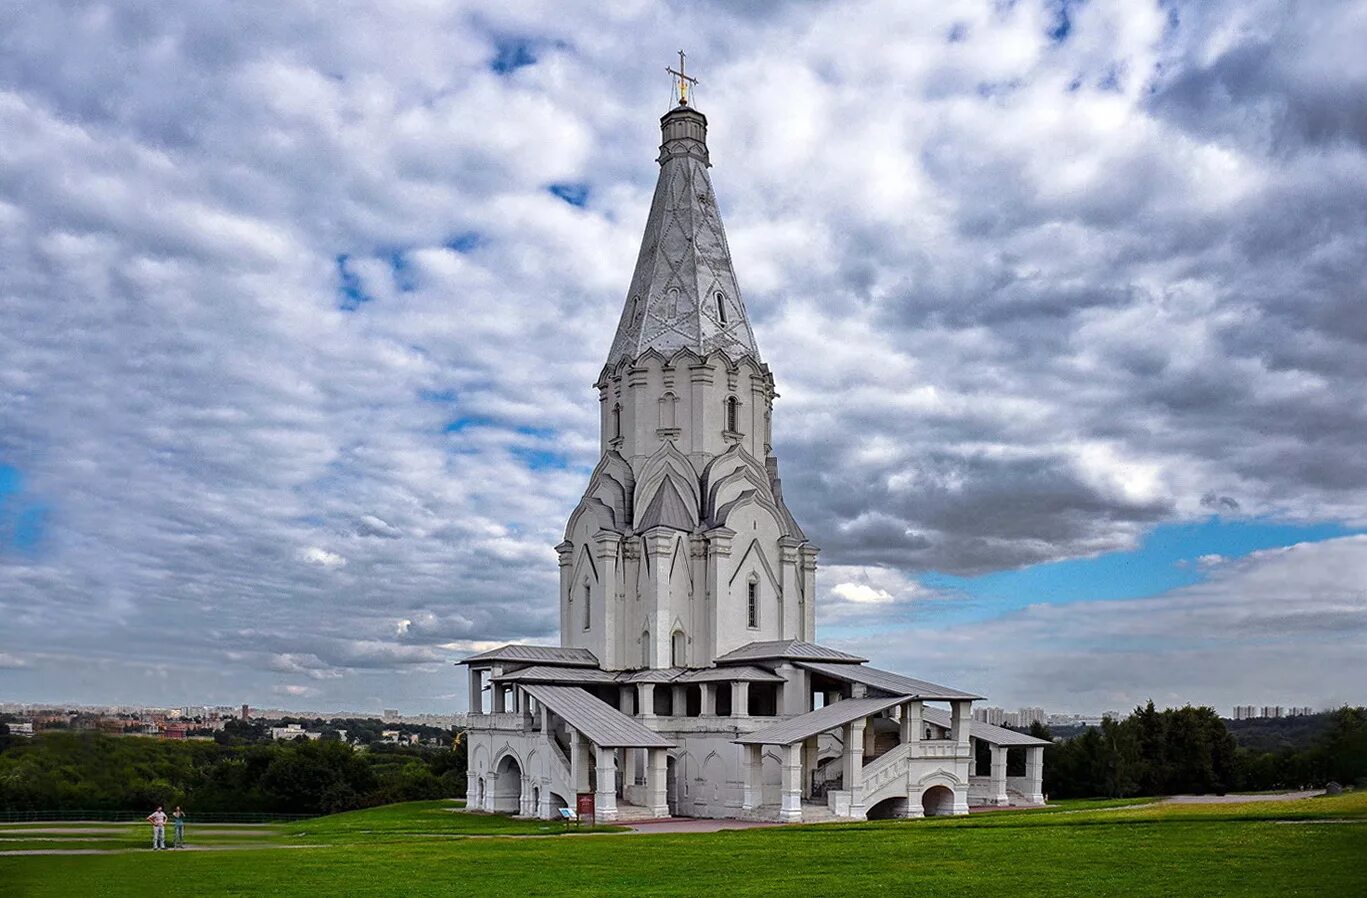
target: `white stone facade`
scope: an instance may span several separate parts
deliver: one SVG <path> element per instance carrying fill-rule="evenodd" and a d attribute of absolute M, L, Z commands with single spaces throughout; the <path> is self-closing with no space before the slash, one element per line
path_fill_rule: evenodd
<path fill-rule="evenodd" d="M 482 810 L 550 818 L 590 793 L 598 820 L 669 815 L 800 820 L 967 813 L 969 804 L 1040 803 L 1043 742 L 972 720 L 972 694 L 866 667 L 865 660 L 814 644 L 817 553 L 785 505 L 770 436 L 775 382 L 758 351 L 738 287 L 707 170 L 706 118 L 682 104 L 662 118 L 661 172 L 633 279 L 609 356 L 598 382 L 602 456 L 559 544 L 561 648 L 508 646 L 470 658 L 468 804 Z M 1013 783 L 1007 770 L 1007 745 L 1029 753 L 1025 774 Z M 979 741 L 992 747 L 991 771 L 974 770 Z"/>

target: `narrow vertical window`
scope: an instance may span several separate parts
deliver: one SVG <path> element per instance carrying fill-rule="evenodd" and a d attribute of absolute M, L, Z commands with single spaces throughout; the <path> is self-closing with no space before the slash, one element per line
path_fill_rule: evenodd
<path fill-rule="evenodd" d="M 666 392 L 659 401 L 659 427 L 664 428 L 675 428 L 677 424 L 676 408 L 677 398 L 673 392 Z"/>
<path fill-rule="evenodd" d="M 727 323 L 727 317 L 725 305 L 725 297 L 723 293 L 719 291 L 715 293 L 716 308 L 718 321 L 723 325 Z"/>
<path fill-rule="evenodd" d="M 682 667 L 686 666 L 686 638 L 683 630 L 675 630 L 672 636 L 671 645 L 671 664 L 675 667 Z"/>
<path fill-rule="evenodd" d="M 727 398 L 726 403 L 726 430 L 733 433 L 738 432 L 738 400 L 733 396 Z"/>
<path fill-rule="evenodd" d="M 591 587 L 589 583 L 585 581 L 582 591 L 583 610 L 582 615 L 582 625 L 584 630 L 590 629 L 592 620 L 591 615 Z"/>
<path fill-rule="evenodd" d="M 621 406 L 619 402 L 613 405 L 612 414 L 612 440 L 620 439 L 622 435 L 621 422 Z"/>
<path fill-rule="evenodd" d="M 644 669 L 650 667 L 650 635 L 648 630 L 644 630 L 641 639 L 642 644 L 641 655 L 641 665 Z"/>
<path fill-rule="evenodd" d="M 750 628 L 758 628 L 759 624 L 759 586 L 757 581 L 750 581 L 747 585 L 747 626 Z"/>

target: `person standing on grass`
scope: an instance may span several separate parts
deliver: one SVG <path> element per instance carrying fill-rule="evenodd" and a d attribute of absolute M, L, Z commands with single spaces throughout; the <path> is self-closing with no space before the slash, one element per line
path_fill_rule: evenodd
<path fill-rule="evenodd" d="M 176 806 L 172 816 L 174 828 L 173 848 L 185 848 L 184 838 L 185 816 L 180 806 Z"/>
<path fill-rule="evenodd" d="M 166 848 L 164 840 L 165 836 L 164 830 L 167 819 L 167 815 L 163 812 L 162 806 L 159 805 L 153 813 L 149 815 L 146 819 L 152 825 L 153 841 L 153 850 L 165 850 Z"/>

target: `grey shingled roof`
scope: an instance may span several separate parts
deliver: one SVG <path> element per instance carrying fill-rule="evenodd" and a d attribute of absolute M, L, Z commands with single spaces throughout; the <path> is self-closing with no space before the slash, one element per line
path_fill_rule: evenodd
<path fill-rule="evenodd" d="M 824 707 L 739 737 L 733 741 L 740 744 L 788 745 L 819 734 L 861 718 L 870 716 L 898 704 L 910 700 L 908 696 L 887 697 L 840 700 Z"/>
<path fill-rule="evenodd" d="M 696 527 L 696 515 L 680 496 L 671 479 L 667 478 L 659 486 L 656 493 L 641 517 L 637 530 L 643 532 L 659 525 L 688 532 Z"/>
<path fill-rule="evenodd" d="M 1053 743 L 1002 727 L 974 720 L 970 722 L 970 735 L 985 742 L 1001 746 L 1024 746 L 1039 745 L 1046 746 Z M 923 719 L 933 724 L 947 729 L 951 727 L 952 719 L 950 714 L 940 709 L 925 707 L 922 713 Z"/>
<path fill-rule="evenodd" d="M 759 355 L 740 293 L 708 169 L 707 150 L 704 140 L 706 118 L 691 108 L 675 108 L 662 119 L 664 141 L 659 159 L 661 167 L 630 288 L 607 362 L 609 368 L 653 349 L 668 357 L 685 348 L 702 356 L 719 349 L 735 362 L 747 356 L 759 362 Z"/>
<path fill-rule="evenodd" d="M 604 747 L 669 748 L 673 743 L 580 688 L 572 686 L 533 684 L 523 684 L 521 688 L 562 718 L 595 745 Z"/>
<path fill-rule="evenodd" d="M 662 669 L 645 669 L 633 671 L 624 671 L 616 675 L 618 682 L 625 684 L 647 683 L 660 684 L 670 683 L 686 670 L 685 668 L 666 668 Z"/>
<path fill-rule="evenodd" d="M 892 694 L 907 695 L 928 700 L 949 700 L 980 699 L 980 696 L 887 671 L 871 668 L 864 665 L 839 664 L 799 661 L 797 665 L 833 678 L 866 685 Z"/>
<path fill-rule="evenodd" d="M 689 670 L 676 678 L 674 682 L 685 683 L 732 682 L 736 681 L 785 683 L 784 678 L 770 671 L 750 665 L 734 665 L 721 668 L 705 668 Z"/>
<path fill-rule="evenodd" d="M 463 659 L 460 664 L 501 661 L 530 664 L 542 664 L 595 667 L 599 666 L 598 660 L 594 654 L 587 649 L 582 648 L 510 644 Z"/>
<path fill-rule="evenodd" d="M 764 660 L 782 660 L 842 663 L 864 663 L 866 659 L 827 647 L 799 640 L 785 640 L 753 642 L 715 658 L 717 664 L 739 663 Z"/>
<path fill-rule="evenodd" d="M 525 683 L 529 682 L 592 683 L 614 684 L 618 682 L 615 674 L 596 668 L 541 665 L 533 665 L 505 673 L 492 679 L 499 682 L 514 682 Z"/>

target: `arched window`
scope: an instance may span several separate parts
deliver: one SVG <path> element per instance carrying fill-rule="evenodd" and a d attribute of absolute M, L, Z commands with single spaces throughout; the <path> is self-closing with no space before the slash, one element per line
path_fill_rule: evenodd
<path fill-rule="evenodd" d="M 639 295 L 635 295 L 631 298 L 629 320 L 634 322 L 638 316 L 640 309 L 640 299 Z"/>
<path fill-rule="evenodd" d="M 725 406 L 726 412 L 726 430 L 733 433 L 738 432 L 738 400 L 733 396 L 727 397 Z"/>
<path fill-rule="evenodd" d="M 584 630 L 589 630 L 592 622 L 591 609 L 591 587 L 589 582 L 585 581 L 582 588 L 582 600 L 583 604 L 582 619 L 582 626 Z"/>
<path fill-rule="evenodd" d="M 677 396 L 671 392 L 667 392 L 659 399 L 659 428 L 675 428 L 677 424 L 677 416 L 676 412 Z"/>
<path fill-rule="evenodd" d="M 719 291 L 714 294 L 716 306 L 717 317 L 720 323 L 724 325 L 727 323 L 727 316 L 725 304 L 725 295 Z"/>
<path fill-rule="evenodd" d="M 670 287 L 666 294 L 666 301 L 665 306 L 666 312 L 670 318 L 676 318 L 683 315 L 685 311 L 681 291 L 676 287 Z"/>
<path fill-rule="evenodd" d="M 671 646 L 671 665 L 675 667 L 682 667 L 686 666 L 686 638 L 683 630 L 675 630 L 672 635 Z"/>
<path fill-rule="evenodd" d="M 757 578 L 752 577 L 747 584 L 747 626 L 750 628 L 758 628 L 759 624 L 759 584 Z"/>
<path fill-rule="evenodd" d="M 650 651 L 651 650 L 649 629 L 642 632 L 641 641 L 641 665 L 644 669 L 650 667 Z"/>
<path fill-rule="evenodd" d="M 615 403 L 612 410 L 612 439 L 616 440 L 622 438 L 621 417 L 621 403 Z"/>

